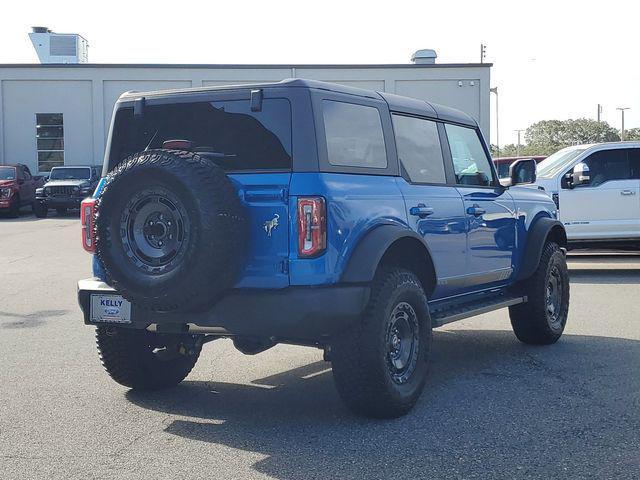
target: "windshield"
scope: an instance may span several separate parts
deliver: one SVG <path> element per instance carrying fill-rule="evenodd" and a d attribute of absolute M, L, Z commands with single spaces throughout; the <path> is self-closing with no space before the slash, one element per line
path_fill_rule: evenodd
<path fill-rule="evenodd" d="M 90 178 L 90 168 L 66 168 L 53 168 L 50 173 L 50 180 L 82 180 Z"/>
<path fill-rule="evenodd" d="M 579 148 L 573 147 L 568 147 L 553 154 L 538 164 L 537 169 L 537 177 L 548 178 L 554 177 L 560 172 L 564 171 L 576 157 L 586 150 L 586 147 Z"/>
<path fill-rule="evenodd" d="M 16 178 L 16 169 L 13 167 L 0 167 L 0 180 L 15 180 Z"/>

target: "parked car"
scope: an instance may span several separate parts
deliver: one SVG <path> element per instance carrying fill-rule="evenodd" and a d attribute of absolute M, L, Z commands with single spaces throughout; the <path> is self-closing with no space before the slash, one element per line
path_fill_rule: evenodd
<path fill-rule="evenodd" d="M 22 164 L 0 165 L 0 212 L 6 212 L 13 217 L 19 217 L 20 209 L 24 206 L 31 206 L 35 197 L 35 191 L 44 184 L 44 177 L 32 175 L 28 167 Z"/>
<path fill-rule="evenodd" d="M 566 243 L 564 227 L 556 218 L 556 205 L 542 190 L 517 186 L 519 177 L 535 181 L 535 163 L 528 159 L 512 165 L 513 177 L 501 185 L 476 121 L 462 112 L 423 101 L 327 83 L 294 79 L 273 84 L 125 94 L 118 99 L 106 154 L 105 174 L 92 198 L 82 201 L 82 246 L 93 255 L 94 277 L 78 282 L 78 296 L 85 323 L 96 327 L 98 352 L 105 368 L 114 381 L 134 389 L 154 389 L 175 385 L 189 375 L 205 342 L 228 336 L 244 354 L 256 354 L 282 342 L 320 347 L 331 364 L 338 392 L 353 411 L 375 417 L 396 417 L 410 411 L 425 385 L 433 329 L 453 321 L 508 307 L 515 335 L 526 344 L 556 343 L 566 324 L 569 301 L 569 281 L 563 248 Z"/>
<path fill-rule="evenodd" d="M 533 159 L 537 163 L 539 163 L 547 157 L 545 156 L 518 156 L 514 157 L 499 157 L 493 159 L 499 178 L 509 178 L 509 168 L 511 164 L 520 159 Z"/>
<path fill-rule="evenodd" d="M 36 196 L 34 204 L 34 211 L 37 217 L 42 218 L 47 217 L 49 209 L 55 209 L 61 215 L 66 213 L 68 209 L 78 209 L 82 200 L 93 193 L 100 177 L 101 167 L 93 166 L 62 166 L 52 168 L 48 181 L 43 187 L 36 190 Z"/>
<path fill-rule="evenodd" d="M 566 228 L 569 248 L 616 248 L 625 247 L 640 248 L 640 142 L 616 142 L 598 144 L 573 146 L 558 151 L 539 164 L 536 185 L 550 194 L 559 208 L 559 217 Z"/>

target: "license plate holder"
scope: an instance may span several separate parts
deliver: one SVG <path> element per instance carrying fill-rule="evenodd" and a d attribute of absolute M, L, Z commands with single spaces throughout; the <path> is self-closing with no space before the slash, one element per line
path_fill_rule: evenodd
<path fill-rule="evenodd" d="M 132 323 L 131 316 L 131 303 L 119 295 L 115 295 L 109 294 L 105 295 L 99 294 L 91 294 L 90 311 L 90 321 L 97 323 L 109 323 L 128 324 Z"/>

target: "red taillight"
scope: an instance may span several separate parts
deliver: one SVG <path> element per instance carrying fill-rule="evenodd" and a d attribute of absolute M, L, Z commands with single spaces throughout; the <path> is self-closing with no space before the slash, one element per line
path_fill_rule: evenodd
<path fill-rule="evenodd" d="M 298 254 L 302 257 L 312 257 L 320 255 L 326 249 L 326 217 L 325 202 L 322 197 L 300 197 L 298 200 L 298 235 L 299 243 Z"/>
<path fill-rule="evenodd" d="M 81 214 L 82 236 L 82 245 L 85 250 L 90 253 L 95 253 L 95 241 L 94 222 L 94 218 L 96 199 L 92 198 L 87 198 L 81 202 Z"/>

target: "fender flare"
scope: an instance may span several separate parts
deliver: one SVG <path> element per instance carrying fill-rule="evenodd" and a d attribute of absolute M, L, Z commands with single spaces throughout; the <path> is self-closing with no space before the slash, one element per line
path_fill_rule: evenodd
<path fill-rule="evenodd" d="M 542 217 L 535 221 L 529 229 L 523 254 L 521 258 L 521 262 L 516 279 L 518 281 L 523 280 L 531 276 L 537 268 L 546 242 L 550 237 L 562 247 L 567 247 L 567 238 L 565 229 L 562 223 L 558 220 L 547 217 Z"/>
<path fill-rule="evenodd" d="M 350 283 L 358 283 L 371 282 L 375 275 L 378 266 L 383 257 L 390 247 L 398 240 L 405 238 L 411 238 L 416 240 L 423 246 L 427 261 L 429 261 L 433 270 L 433 263 L 430 252 L 423 238 L 413 231 L 396 225 L 380 225 L 369 232 L 358 242 L 347 262 L 346 267 L 341 277 L 341 282 Z M 433 273 L 435 277 L 435 269 Z"/>

